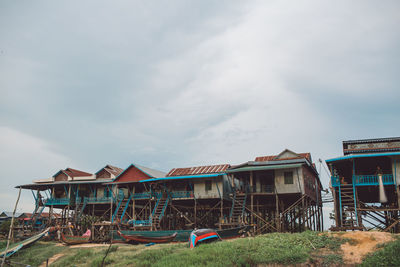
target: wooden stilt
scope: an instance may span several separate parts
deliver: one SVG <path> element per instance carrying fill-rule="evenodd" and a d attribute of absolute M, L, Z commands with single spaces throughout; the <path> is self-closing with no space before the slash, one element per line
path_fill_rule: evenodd
<path fill-rule="evenodd" d="M 16 203 L 15 204 L 15 205 L 11 221 L 6 247 L 5 252 L 7 251 L 9 247 L 10 241 L 13 231 L 14 218 L 17 208 L 21 193 L 21 187 L 19 187 L 19 191 Z M 5 263 L 5 258 L 6 260 L 7 253 L 4 253 L 4 255 L 2 261 L 1 267 L 3 267 Z"/>

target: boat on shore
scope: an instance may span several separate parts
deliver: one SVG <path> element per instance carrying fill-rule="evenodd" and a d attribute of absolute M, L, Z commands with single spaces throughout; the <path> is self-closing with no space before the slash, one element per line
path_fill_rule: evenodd
<path fill-rule="evenodd" d="M 217 232 L 215 230 L 211 229 L 200 229 L 198 230 L 194 230 L 190 235 L 189 242 L 189 246 L 190 248 L 194 248 L 198 243 L 202 243 L 202 242 L 206 243 L 207 242 L 213 242 L 211 241 L 221 240 L 221 238 Z"/>
<path fill-rule="evenodd" d="M 61 241 L 66 244 L 69 245 L 71 245 L 84 244 L 89 242 L 90 236 L 78 236 L 64 235 L 61 231 Z"/>
<path fill-rule="evenodd" d="M 151 238 L 165 236 L 170 236 L 177 232 L 176 236 L 171 242 L 187 242 L 193 229 L 191 230 L 176 230 L 154 231 L 142 231 L 120 230 L 119 232 L 124 235 L 130 236 L 131 235 L 139 235 L 147 238 Z M 248 232 L 251 228 L 251 226 L 247 225 L 228 229 L 215 230 L 222 239 L 228 239 L 237 238 Z M 125 238 L 118 234 L 117 231 L 111 231 L 113 242 L 117 243 L 120 242 L 128 242 Z M 147 242 L 150 243 L 152 242 Z"/>
<path fill-rule="evenodd" d="M 51 226 L 40 233 L 24 240 L 22 241 L 11 245 L 11 247 L 6 250 L 1 251 L 0 254 L 0 258 L 7 257 L 9 257 L 17 252 L 22 249 L 31 245 L 40 239 L 44 236 L 51 231 L 55 231 L 54 230 Z"/>
<path fill-rule="evenodd" d="M 176 232 L 171 235 L 150 236 L 146 235 L 136 234 L 124 234 L 119 231 L 116 233 L 127 241 L 130 242 L 132 241 L 140 243 L 168 243 L 173 241 L 177 235 L 178 233 Z"/>

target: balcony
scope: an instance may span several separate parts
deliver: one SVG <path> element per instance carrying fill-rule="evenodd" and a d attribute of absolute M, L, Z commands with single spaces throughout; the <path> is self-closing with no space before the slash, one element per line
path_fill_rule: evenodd
<path fill-rule="evenodd" d="M 377 175 L 354 175 L 352 179 L 356 187 L 357 186 L 378 186 L 379 184 L 379 179 Z M 383 174 L 382 177 L 383 185 L 395 185 L 395 183 L 394 178 L 392 174 Z M 333 187 L 339 187 L 340 185 L 340 180 L 339 176 L 332 176 L 331 179 L 331 183 Z"/>
<path fill-rule="evenodd" d="M 256 185 L 251 186 L 249 185 L 246 189 L 247 193 L 275 193 L 275 188 L 273 184 L 264 185 L 266 184 L 258 186 L 254 186 Z"/>
<path fill-rule="evenodd" d="M 172 198 L 194 198 L 194 194 L 193 191 L 174 191 L 170 192 L 171 199 Z"/>
<path fill-rule="evenodd" d="M 144 192 L 142 193 L 134 193 L 133 198 L 136 199 L 150 199 L 152 195 L 151 192 Z"/>
<path fill-rule="evenodd" d="M 44 201 L 44 203 L 46 206 L 57 205 L 68 205 L 70 201 L 69 198 L 48 198 L 48 199 Z"/>
<path fill-rule="evenodd" d="M 379 185 L 379 179 L 377 175 L 355 175 L 357 176 L 353 176 L 353 181 L 355 181 L 355 185 L 358 186 L 378 185 Z M 386 185 L 393 185 L 395 184 L 393 175 L 391 174 L 386 174 L 382 175 L 383 184 Z"/>
<path fill-rule="evenodd" d="M 85 197 L 86 202 L 89 204 L 99 204 L 103 203 L 106 204 L 111 202 L 111 197 Z"/>

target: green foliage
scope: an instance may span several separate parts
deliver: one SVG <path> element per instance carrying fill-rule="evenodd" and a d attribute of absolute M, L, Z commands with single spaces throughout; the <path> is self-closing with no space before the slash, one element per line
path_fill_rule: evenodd
<path fill-rule="evenodd" d="M 5 240 L 1 241 L 0 242 L 0 250 L 1 250 L 5 249 L 7 245 L 7 241 Z"/>
<path fill-rule="evenodd" d="M 322 264 L 320 265 L 324 266 L 339 265 L 343 265 L 343 259 L 341 255 L 335 254 L 329 254 L 327 255 L 323 255 L 321 256 L 322 260 Z"/>
<path fill-rule="evenodd" d="M 92 225 L 95 223 L 100 221 L 100 218 L 96 216 L 86 215 L 82 215 L 80 219 L 80 225 L 83 232 L 87 231 L 85 230 L 87 229 L 91 229 Z"/>
<path fill-rule="evenodd" d="M 386 244 L 382 248 L 371 254 L 366 257 L 361 265 L 362 266 L 400 266 L 400 239 L 398 238 L 394 241 Z"/>
<path fill-rule="evenodd" d="M 0 226 L 0 233 L 6 235 L 8 235 L 11 224 L 11 220 L 7 220 L 3 222 Z"/>
<path fill-rule="evenodd" d="M 52 242 L 42 242 L 38 241 L 30 247 L 19 251 L 13 256 L 10 259 L 11 262 L 15 261 L 16 262 L 22 263 L 33 266 L 38 266 L 45 261 L 50 258 L 54 255 L 59 253 L 66 249 L 62 246 L 56 246 L 56 243 Z"/>

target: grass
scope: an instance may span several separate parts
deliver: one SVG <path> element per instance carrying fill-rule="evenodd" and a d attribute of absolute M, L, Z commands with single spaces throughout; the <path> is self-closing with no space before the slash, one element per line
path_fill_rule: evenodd
<path fill-rule="evenodd" d="M 118 261 L 113 261 L 113 266 L 124 266 L 128 265 L 137 266 L 242 266 L 253 266 L 259 264 L 285 264 L 283 265 L 303 263 L 311 259 L 310 252 L 313 251 L 313 246 L 317 249 L 326 248 L 332 250 L 337 250 L 342 242 L 339 238 L 330 237 L 312 232 L 306 232 L 298 234 L 269 234 L 252 238 L 239 239 L 231 242 L 218 242 L 200 245 L 194 249 L 188 249 L 186 244 L 172 245 L 166 245 L 157 249 L 151 249 L 145 250 L 135 255 L 120 257 Z"/>
<path fill-rule="evenodd" d="M 371 266 L 400 266 L 400 239 L 398 236 L 395 241 L 390 242 L 382 246 L 382 248 L 369 255 L 365 258 L 363 262 L 360 266 L 368 267 Z"/>
<path fill-rule="evenodd" d="M 339 253 L 336 253 L 344 240 L 324 234 L 314 232 L 292 233 L 275 233 L 249 238 L 238 239 L 230 241 L 215 242 L 207 244 L 202 244 L 191 250 L 186 243 L 170 244 L 161 244 L 148 247 L 141 245 L 114 245 L 110 250 L 105 262 L 109 266 L 227 266 L 251 266 L 267 264 L 280 264 L 285 265 L 305 263 L 318 263 L 325 266 L 342 263 L 342 259 Z M 55 262 L 52 266 L 100 266 L 108 247 L 78 248 L 69 248 L 62 246 L 55 247 L 55 243 L 46 243 L 40 242 L 22 251 L 16 256 L 11 258 L 12 261 L 20 262 L 36 266 L 52 256 L 59 253 L 66 254 Z"/>
<path fill-rule="evenodd" d="M 29 247 L 19 251 L 19 252 L 10 258 L 10 262 L 15 262 L 22 263 L 28 265 L 34 266 L 38 266 L 49 258 L 56 254 L 60 253 L 66 249 L 66 247 L 60 246 L 56 246 L 57 243 L 53 242 L 43 242 L 39 241 Z"/>

